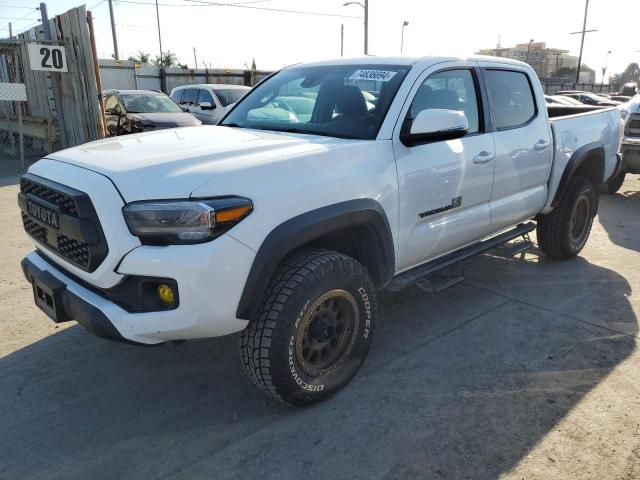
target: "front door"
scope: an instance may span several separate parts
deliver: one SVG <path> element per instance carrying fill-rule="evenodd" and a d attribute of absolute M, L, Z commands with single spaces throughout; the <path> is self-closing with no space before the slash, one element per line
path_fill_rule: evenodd
<path fill-rule="evenodd" d="M 399 139 L 399 133 L 403 122 L 399 122 L 394 133 L 394 148 L 398 168 L 400 205 L 400 249 L 398 257 L 398 270 L 405 270 L 459 248 L 490 233 L 490 203 L 494 174 L 495 149 L 487 118 L 483 113 L 487 111 L 481 92 L 477 63 L 473 62 L 451 62 L 432 67 L 426 70 L 414 86 L 409 97 L 413 101 L 401 111 L 401 120 L 410 121 L 423 109 L 434 108 L 464 111 L 469 123 L 469 133 L 461 139 L 434 142 L 411 147 L 405 146 Z"/>

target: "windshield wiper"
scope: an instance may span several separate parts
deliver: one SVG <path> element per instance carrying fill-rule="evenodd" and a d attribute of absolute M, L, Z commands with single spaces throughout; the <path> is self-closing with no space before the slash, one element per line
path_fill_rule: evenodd
<path fill-rule="evenodd" d="M 232 127 L 235 128 L 246 128 L 245 126 L 235 123 L 223 123 L 225 124 L 220 124 L 220 126 Z"/>

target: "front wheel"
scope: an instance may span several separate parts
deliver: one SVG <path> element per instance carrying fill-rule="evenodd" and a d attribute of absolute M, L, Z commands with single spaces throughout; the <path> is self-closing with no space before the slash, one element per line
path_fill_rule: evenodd
<path fill-rule="evenodd" d="M 594 217 L 597 211 L 598 194 L 592 182 L 584 177 L 575 177 L 571 181 L 558 206 L 550 213 L 541 217 L 537 224 L 537 236 L 539 246 L 548 257 L 559 259 L 568 259 L 574 257 L 584 248 L 590 233 Z"/>
<path fill-rule="evenodd" d="M 240 350 L 244 369 L 258 387 L 272 397 L 290 405 L 305 406 L 329 397 L 345 386 L 356 373 L 367 355 L 372 338 L 377 306 L 373 283 L 366 269 L 351 257 L 332 251 L 313 249 L 294 254 L 283 262 L 268 286 L 256 316 L 243 332 L 240 341 Z"/>

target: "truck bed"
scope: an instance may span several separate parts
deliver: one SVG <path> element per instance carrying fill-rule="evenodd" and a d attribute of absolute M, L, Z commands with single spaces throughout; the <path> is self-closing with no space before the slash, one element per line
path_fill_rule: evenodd
<path fill-rule="evenodd" d="M 616 164 L 616 156 L 619 148 L 621 119 L 620 112 L 614 107 L 585 106 L 572 107 L 568 106 L 548 106 L 554 146 L 554 156 L 548 188 L 549 194 L 543 213 L 550 211 L 550 207 L 564 171 L 572 156 L 579 149 L 587 145 L 599 144 L 604 148 L 605 156 L 603 181 L 607 181 L 614 172 Z"/>

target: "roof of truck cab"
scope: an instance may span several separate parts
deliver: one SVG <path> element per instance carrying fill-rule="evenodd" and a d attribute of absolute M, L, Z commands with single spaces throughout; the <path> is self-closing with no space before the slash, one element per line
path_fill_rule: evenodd
<path fill-rule="evenodd" d="M 382 57 L 371 55 L 366 56 L 354 57 L 343 57 L 339 58 L 291 65 L 284 68 L 295 68 L 313 66 L 352 65 L 382 65 L 405 66 L 412 66 L 418 64 L 434 64 L 443 62 L 458 61 L 473 61 L 494 62 L 529 67 L 525 62 L 506 58 L 480 55 L 476 55 L 468 57 L 448 56 L 436 56 L 438 55 L 420 57 L 410 56 L 394 56 Z"/>

